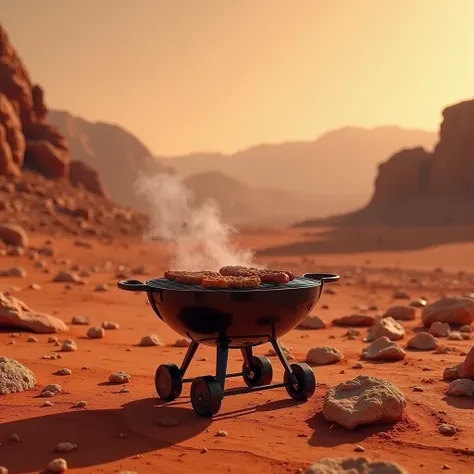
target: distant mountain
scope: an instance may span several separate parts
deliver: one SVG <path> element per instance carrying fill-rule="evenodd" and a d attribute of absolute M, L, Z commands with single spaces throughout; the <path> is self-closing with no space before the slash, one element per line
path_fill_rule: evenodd
<path fill-rule="evenodd" d="M 101 178 L 111 197 L 115 202 L 141 210 L 145 210 L 145 204 L 142 198 L 137 197 L 133 188 L 134 182 L 140 171 L 153 173 L 162 171 L 166 168 L 156 160 L 146 146 L 132 134 L 120 126 L 99 122 L 90 122 L 64 111 L 50 110 L 47 115 L 47 120 L 59 129 L 68 142 L 71 156 L 73 160 L 79 160 L 91 166 L 98 171 Z"/>
<path fill-rule="evenodd" d="M 365 204 L 369 199 L 378 164 L 391 154 L 406 147 L 420 146 L 431 149 L 436 141 L 436 133 L 420 130 L 413 130 L 390 126 L 369 129 L 347 127 L 328 132 L 317 139 L 309 142 L 290 142 L 278 144 L 263 144 L 229 155 L 214 153 L 199 153 L 173 157 L 158 157 L 161 163 L 168 164 L 180 174 L 185 177 L 195 174 L 217 171 L 248 185 L 259 188 L 269 186 L 296 194 L 318 196 L 321 200 L 317 215 L 350 210 Z"/>
<path fill-rule="evenodd" d="M 226 221 L 238 225 L 261 225 L 265 226 L 289 224 L 300 218 L 305 218 L 313 212 L 317 212 L 320 203 L 315 198 L 307 198 L 288 192 L 270 188 L 255 188 L 244 184 L 218 171 L 209 172 L 193 175 L 183 181 L 193 192 L 197 203 L 201 203 L 208 199 L 212 199 L 219 204 L 222 215 Z"/>

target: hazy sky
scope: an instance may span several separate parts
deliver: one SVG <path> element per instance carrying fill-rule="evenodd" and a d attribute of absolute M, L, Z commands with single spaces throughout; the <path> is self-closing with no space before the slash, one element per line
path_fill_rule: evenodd
<path fill-rule="evenodd" d="M 90 120 L 101 120 L 120 124 L 134 133 L 156 154 L 174 154 L 205 150 L 231 152 L 257 143 L 314 138 L 329 129 L 347 125 L 373 126 L 391 124 L 436 130 L 440 120 L 440 111 L 445 105 L 474 97 L 474 69 L 472 58 L 474 43 L 474 0 L 26 0 L 0 0 L 0 19 L 35 81 L 45 88 L 48 107 L 66 110 Z"/>

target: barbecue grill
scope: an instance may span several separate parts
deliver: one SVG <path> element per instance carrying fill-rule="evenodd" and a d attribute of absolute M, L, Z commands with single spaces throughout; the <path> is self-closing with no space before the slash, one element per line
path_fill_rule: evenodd
<path fill-rule="evenodd" d="M 150 305 L 158 317 L 179 334 L 190 339 L 191 343 L 180 367 L 172 363 L 159 365 L 155 374 L 155 386 L 159 397 L 164 400 L 171 401 L 179 397 L 184 383 L 191 383 L 191 401 L 193 408 L 198 415 L 208 417 L 218 413 L 224 396 L 284 387 L 291 398 L 298 400 L 308 400 L 316 391 L 316 379 L 311 367 L 305 363 L 289 364 L 277 339 L 292 330 L 310 313 L 320 298 L 324 284 L 340 280 L 338 275 L 325 273 L 309 273 L 284 284 L 263 283 L 254 288 L 205 288 L 201 286 L 181 284 L 164 278 L 148 280 L 144 282 L 137 280 L 124 280 L 117 283 L 119 288 L 127 291 L 146 292 Z M 193 378 L 183 378 L 200 344 L 216 347 L 216 375 Z M 267 357 L 254 355 L 252 348 L 267 342 L 271 344 L 284 369 L 283 383 L 272 383 L 273 370 L 271 362 Z M 240 349 L 243 357 L 242 371 L 237 373 L 227 373 L 228 349 Z M 225 380 L 232 377 L 242 377 L 247 387 L 225 389 Z"/>

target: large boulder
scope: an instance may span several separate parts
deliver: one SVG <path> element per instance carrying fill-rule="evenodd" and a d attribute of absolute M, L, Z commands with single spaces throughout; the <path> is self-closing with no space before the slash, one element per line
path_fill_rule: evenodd
<path fill-rule="evenodd" d="M 422 316 L 422 321 L 425 327 L 429 327 L 436 321 L 453 325 L 470 325 L 474 320 L 474 299 L 467 296 L 463 297 L 443 298 L 425 307 Z"/>
<path fill-rule="evenodd" d="M 68 326 L 61 320 L 45 313 L 37 312 L 31 309 L 22 301 L 5 292 L 0 292 L 0 329 L 11 328 L 21 328 L 38 333 L 59 333 L 68 331 Z"/>
<path fill-rule="evenodd" d="M 466 354 L 466 359 L 461 363 L 453 367 L 446 368 L 444 372 L 443 378 L 446 380 L 451 380 L 464 378 L 474 380 L 474 348 L 473 346 L 467 355 Z"/>
<path fill-rule="evenodd" d="M 5 244 L 10 245 L 17 247 L 28 247 L 29 243 L 28 235 L 24 229 L 25 228 L 15 224 L 5 223 L 0 225 L 0 241 L 3 241 Z"/>
<path fill-rule="evenodd" d="M 33 372 L 17 361 L 0 355 L 0 395 L 19 392 L 33 388 L 36 382 Z"/>
<path fill-rule="evenodd" d="M 322 414 L 327 421 L 337 423 L 349 429 L 353 429 L 358 426 L 380 422 L 392 422 L 400 420 L 405 410 L 406 402 L 404 395 L 394 384 L 385 380 L 369 376 L 358 376 L 357 378 L 343 382 L 333 388 L 329 389 L 325 397 Z"/>
<path fill-rule="evenodd" d="M 19 171 L 23 164 L 25 149 L 25 140 L 22 131 L 21 122 L 13 105 L 4 94 L 0 93 L 0 174 L 18 176 Z"/>

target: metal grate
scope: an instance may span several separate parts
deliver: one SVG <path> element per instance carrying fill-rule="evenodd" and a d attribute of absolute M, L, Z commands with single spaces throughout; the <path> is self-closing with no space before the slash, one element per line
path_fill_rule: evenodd
<path fill-rule="evenodd" d="M 164 278 L 147 280 L 145 283 L 151 287 L 167 290 L 192 291 L 211 292 L 233 292 L 274 291 L 290 290 L 294 289 L 311 288 L 322 285 L 320 280 L 299 277 L 295 277 L 294 280 L 284 284 L 262 283 L 257 288 L 215 288 L 217 289 L 204 288 L 199 285 L 188 285 L 175 282 Z"/>

